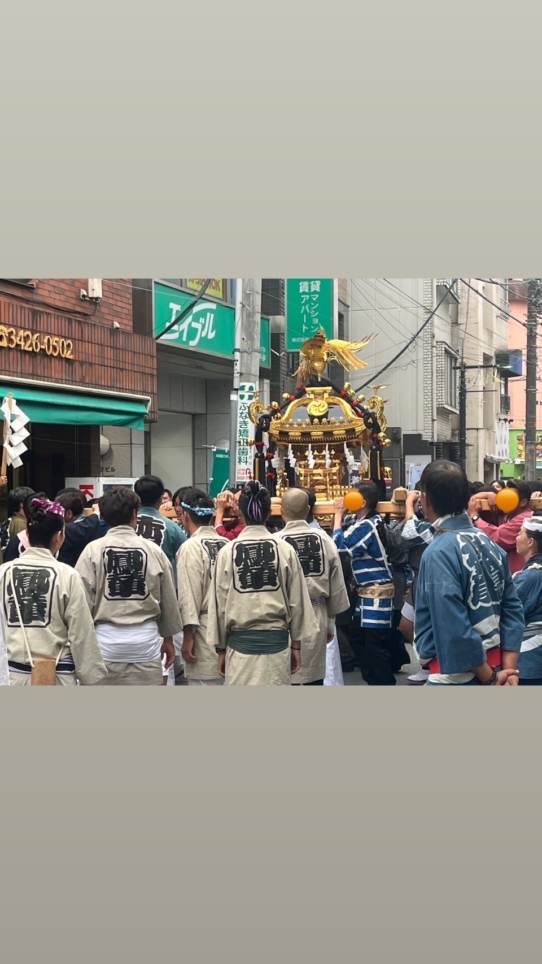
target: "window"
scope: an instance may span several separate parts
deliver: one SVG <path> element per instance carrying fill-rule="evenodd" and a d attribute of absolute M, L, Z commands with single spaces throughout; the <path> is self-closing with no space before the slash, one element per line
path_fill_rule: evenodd
<path fill-rule="evenodd" d="M 455 409 L 457 408 L 457 380 L 455 368 L 457 364 L 457 358 L 449 352 L 445 350 L 444 355 L 444 399 L 445 405 Z"/>
<path fill-rule="evenodd" d="M 287 352 L 287 373 L 289 376 L 293 376 L 297 370 L 299 366 L 300 362 L 300 352 Z"/>

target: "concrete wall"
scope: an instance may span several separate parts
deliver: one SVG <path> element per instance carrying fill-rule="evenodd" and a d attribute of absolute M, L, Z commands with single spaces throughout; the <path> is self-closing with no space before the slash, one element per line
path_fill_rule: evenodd
<path fill-rule="evenodd" d="M 498 473 L 498 467 L 488 466 L 485 457 L 495 455 L 495 422 L 500 410 L 500 384 L 493 369 L 480 368 L 467 370 L 467 474 L 471 480 L 487 481 Z M 467 365 L 492 365 L 497 351 L 507 351 L 509 324 L 502 316 L 498 307 L 493 307 L 471 290 L 465 288 L 459 305 L 459 321 L 460 337 L 465 343 L 465 360 Z M 499 285 L 487 284 L 469 278 L 469 284 L 499 306 L 501 298 Z"/>
<path fill-rule="evenodd" d="M 231 379 L 216 377 L 203 378 L 179 372 L 172 363 L 163 363 L 159 366 L 158 389 L 158 422 L 150 427 L 151 466 L 157 475 L 159 465 L 163 473 L 168 475 L 169 482 L 164 479 L 169 488 L 192 483 L 206 491 L 211 470 L 212 446 L 230 439 L 230 403 Z M 166 452 L 169 445 L 171 452 Z"/>
<path fill-rule="evenodd" d="M 159 411 L 158 416 L 158 421 L 151 426 L 151 473 L 160 477 L 168 488 L 172 491 L 183 485 L 192 485 L 194 481 L 193 465 L 194 453 L 193 415 Z"/>
<path fill-rule="evenodd" d="M 373 385 L 375 376 L 382 367 L 387 364 L 421 326 L 426 315 L 421 307 L 414 302 L 424 303 L 423 279 L 386 279 L 392 284 L 388 284 L 382 279 L 349 279 L 350 318 L 350 336 L 353 342 L 372 333 L 377 337 L 360 355 L 368 364 L 368 368 L 351 374 L 352 386 L 356 387 L 369 380 Z M 385 408 L 388 424 L 400 426 L 404 433 L 423 433 L 423 407 L 424 389 L 423 366 L 423 341 L 419 338 L 407 352 L 382 375 L 376 381 L 387 386 L 383 393 L 384 398 L 389 400 Z M 362 391 L 369 398 L 370 387 Z"/>
<path fill-rule="evenodd" d="M 121 427 L 106 426 L 101 428 L 101 434 L 110 440 L 111 446 L 110 450 L 101 460 L 100 475 L 125 478 L 134 478 L 144 474 L 145 466 L 144 432 Z"/>

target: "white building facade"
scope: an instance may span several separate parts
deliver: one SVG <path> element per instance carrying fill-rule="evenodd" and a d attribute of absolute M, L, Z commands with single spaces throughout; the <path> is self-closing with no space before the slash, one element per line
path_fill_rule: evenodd
<path fill-rule="evenodd" d="M 436 457 L 459 461 L 459 366 L 462 353 L 467 367 L 467 473 L 470 479 L 488 482 L 499 476 L 499 464 L 507 457 L 502 432 L 506 429 L 508 321 L 505 289 L 498 278 L 493 284 L 466 278 L 467 284 L 457 281 L 431 318 L 431 314 L 443 297 L 452 279 L 365 279 L 349 279 L 348 290 L 350 325 L 347 337 L 354 341 L 374 332 L 376 339 L 362 355 L 370 365 L 351 382 L 356 389 L 366 383 L 388 386 L 380 392 L 387 399 L 386 412 L 392 446 L 386 453 L 386 461 L 393 468 L 394 484 L 415 482 L 424 465 Z"/>

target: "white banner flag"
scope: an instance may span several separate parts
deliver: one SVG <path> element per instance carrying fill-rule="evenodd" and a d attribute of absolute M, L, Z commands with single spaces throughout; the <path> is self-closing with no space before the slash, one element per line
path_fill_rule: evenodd
<path fill-rule="evenodd" d="M 28 417 L 24 413 L 20 413 L 11 424 L 12 432 L 19 434 L 22 432 L 26 432 L 25 438 L 29 434 L 25 427 L 30 421 Z"/>
<path fill-rule="evenodd" d="M 16 433 L 12 432 L 10 436 L 10 440 L 12 445 L 24 444 L 25 439 L 29 437 L 30 433 L 24 429 Z"/>
<path fill-rule="evenodd" d="M 346 441 L 344 444 L 344 452 L 346 459 L 347 465 L 351 466 L 355 463 L 355 459 L 353 454 L 350 448 L 348 447 Z"/>
<path fill-rule="evenodd" d="M 18 458 L 27 451 L 26 445 L 22 442 L 14 444 L 14 439 L 9 435 L 4 446 L 8 454 L 8 458 L 12 463 L 14 459 Z"/>
<path fill-rule="evenodd" d="M 22 466 L 21 456 L 28 450 L 24 440 L 29 437 L 29 433 L 25 426 L 30 420 L 19 408 L 13 396 L 4 397 L 1 408 L 5 424 L 5 438 L 3 446 L 5 453 L 3 465 L 7 464 L 14 468 L 18 468 Z"/>

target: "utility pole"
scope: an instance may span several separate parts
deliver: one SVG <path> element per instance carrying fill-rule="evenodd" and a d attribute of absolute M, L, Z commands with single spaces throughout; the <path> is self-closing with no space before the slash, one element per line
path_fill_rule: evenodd
<path fill-rule="evenodd" d="M 460 382 L 459 393 L 459 444 L 460 466 L 466 474 L 467 424 L 467 396 L 470 392 L 466 386 L 466 370 L 473 370 L 477 371 L 488 369 L 495 369 L 495 364 L 485 365 L 466 365 L 463 357 L 461 358 L 460 365 L 453 369 L 459 371 Z M 476 393 L 479 390 L 471 390 Z"/>
<path fill-rule="evenodd" d="M 466 376 L 465 353 L 465 345 L 469 321 L 470 297 L 470 286 L 467 292 L 467 297 L 465 323 L 461 345 L 461 356 L 459 370 L 459 443 L 460 467 L 466 475 L 467 469 L 467 399 Z"/>
<path fill-rule="evenodd" d="M 462 357 L 459 369 L 459 445 L 460 465 L 462 470 L 466 473 L 467 451 L 467 399 L 466 376 L 466 367 L 464 357 Z"/>
<path fill-rule="evenodd" d="M 244 326 L 242 330 L 241 361 L 240 365 L 241 375 L 241 381 L 245 380 L 255 383 L 257 391 L 259 386 L 260 356 L 261 341 L 260 337 L 261 319 L 261 296 L 262 284 L 261 279 L 250 278 L 245 281 L 243 302 L 245 303 Z"/>
<path fill-rule="evenodd" d="M 526 407 L 525 430 L 525 473 L 527 480 L 532 481 L 536 478 L 537 417 L 537 336 L 538 318 L 541 312 L 540 295 L 540 279 L 528 279 L 527 345 L 526 354 Z"/>
<path fill-rule="evenodd" d="M 259 387 L 261 309 L 261 279 L 236 279 L 235 339 L 233 389 L 230 395 L 230 488 L 234 488 L 237 480 L 239 430 L 238 423 L 239 401 L 239 387 L 244 384 L 254 384 L 257 391 Z"/>

